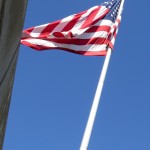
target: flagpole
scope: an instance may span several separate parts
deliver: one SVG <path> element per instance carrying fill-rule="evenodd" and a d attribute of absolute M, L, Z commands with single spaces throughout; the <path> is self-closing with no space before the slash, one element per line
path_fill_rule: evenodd
<path fill-rule="evenodd" d="M 112 49 L 110 48 L 108 48 L 106 57 L 104 63 L 101 74 L 99 80 L 96 91 L 92 106 L 88 120 L 85 130 L 81 144 L 80 149 L 81 150 L 88 150 L 88 146 L 90 138 L 94 123 L 98 107 L 99 103 L 100 103 L 100 99 L 103 87 L 104 82 L 108 67 L 112 51 Z M 122 0 L 121 3 L 120 8 L 118 13 L 118 17 L 119 15 L 120 17 L 123 9 L 124 1 L 126 0 Z"/>
<path fill-rule="evenodd" d="M 99 80 L 96 91 L 92 106 L 89 117 L 86 128 L 84 134 L 81 145 L 80 150 L 87 150 L 89 141 L 90 139 L 91 134 L 93 126 L 95 119 L 95 118 L 97 111 L 100 100 L 101 95 L 104 82 L 106 74 L 108 67 L 108 66 L 110 59 L 112 51 L 110 48 L 108 48 L 106 57 L 104 63 L 101 74 Z"/>

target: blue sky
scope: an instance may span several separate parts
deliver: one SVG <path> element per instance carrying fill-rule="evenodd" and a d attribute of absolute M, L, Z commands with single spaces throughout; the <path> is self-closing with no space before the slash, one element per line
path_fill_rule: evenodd
<path fill-rule="evenodd" d="M 21 44 L 17 67 L 12 97 L 4 146 L 3 150 L 78 150 L 81 142 L 87 120 L 95 92 L 97 84 L 103 63 L 105 57 L 87 57 L 61 51 L 48 51 L 38 52 L 22 45 Z M 97 115 L 89 146 L 89 150 L 150 150 L 150 72 L 149 67 L 150 61 L 149 40 L 149 31 L 150 21 L 148 18 L 150 2 L 145 0 L 140 3 L 134 0 L 126 0 L 121 24 L 111 59 L 104 86 L 100 104 Z M 77 1 L 57 0 L 53 1 L 45 0 L 41 1 L 29 0 L 24 27 L 24 29 L 34 26 L 54 21 L 75 13 L 85 10 L 95 5 L 98 5 L 104 1 L 97 0 L 91 1 L 75 0 Z"/>

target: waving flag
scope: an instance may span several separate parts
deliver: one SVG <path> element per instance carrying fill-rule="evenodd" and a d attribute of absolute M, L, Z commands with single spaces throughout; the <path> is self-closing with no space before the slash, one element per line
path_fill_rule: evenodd
<path fill-rule="evenodd" d="M 77 14 L 72 15 L 60 20 L 50 23 L 30 28 L 23 31 L 22 40 L 21 38 L 21 43 L 34 49 L 41 51 L 41 50 L 60 49 L 79 54 L 83 55 L 98 56 L 102 56 L 106 55 L 108 47 L 113 48 L 116 36 L 121 19 L 121 16 L 118 16 L 118 12 L 120 8 L 120 6 L 121 0 L 110 0 L 112 1 L 102 3 L 100 6 L 96 6 L 84 11 Z"/>

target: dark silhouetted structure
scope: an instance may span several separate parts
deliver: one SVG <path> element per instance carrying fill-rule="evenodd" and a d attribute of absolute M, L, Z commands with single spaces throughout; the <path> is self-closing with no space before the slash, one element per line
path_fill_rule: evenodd
<path fill-rule="evenodd" d="M 21 34 L 23 26 L 26 8 L 27 4 L 27 0 L 0 0 L 0 150 L 2 150 L 6 126 L 8 115 L 10 102 L 15 72 L 18 54 L 18 50 L 20 41 Z"/>

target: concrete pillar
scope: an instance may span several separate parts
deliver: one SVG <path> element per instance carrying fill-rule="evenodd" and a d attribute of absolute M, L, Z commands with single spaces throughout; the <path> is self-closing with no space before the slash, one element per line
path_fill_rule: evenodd
<path fill-rule="evenodd" d="M 0 150 L 2 150 L 6 126 L 8 115 L 10 102 L 13 85 L 14 78 L 17 60 L 18 55 L 19 45 L 21 34 L 24 22 L 25 13 L 27 4 L 27 0 L 0 0 Z"/>

